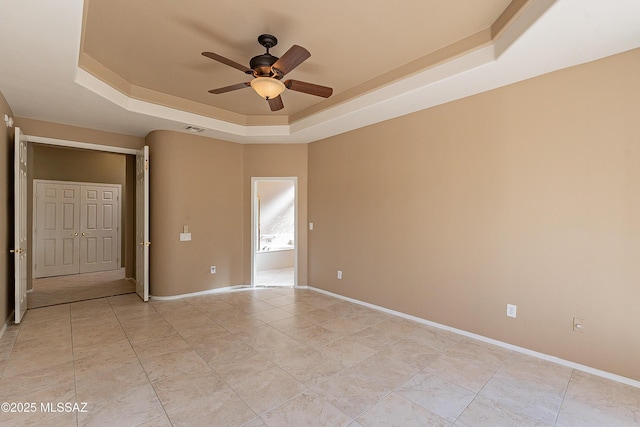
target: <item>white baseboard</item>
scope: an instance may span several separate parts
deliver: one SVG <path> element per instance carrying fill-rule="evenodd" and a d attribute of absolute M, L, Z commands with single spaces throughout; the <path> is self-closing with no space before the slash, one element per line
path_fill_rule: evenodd
<path fill-rule="evenodd" d="M 638 388 L 640 388 L 640 381 L 597 369 L 570 361 L 504 342 L 473 333 L 448 326 L 407 314 L 351 298 L 337 294 L 321 289 L 309 286 L 305 288 L 310 290 L 364 306 L 390 314 L 441 329 L 504 348 L 565 366 L 574 369 L 625 384 Z"/>
<path fill-rule="evenodd" d="M 0 329 L 0 339 L 1 339 L 7 328 L 13 321 L 15 312 L 13 309 L 9 316 L 4 323 Z"/>
<path fill-rule="evenodd" d="M 259 289 L 287 288 L 287 286 L 260 287 L 254 287 L 250 285 L 235 285 L 231 286 L 209 290 L 185 294 L 181 294 L 172 296 L 156 296 L 150 295 L 150 299 L 159 300 L 173 300 L 192 297 L 204 295 L 234 292 L 247 291 Z M 306 285 L 302 286 L 294 285 L 293 288 L 296 289 L 309 289 Z"/>
<path fill-rule="evenodd" d="M 175 295 L 171 296 L 156 296 L 150 295 L 149 298 L 155 300 L 161 301 L 170 300 L 174 300 L 204 295 L 224 293 L 251 290 L 256 289 L 248 285 L 237 285 L 225 287 L 191 293 Z"/>

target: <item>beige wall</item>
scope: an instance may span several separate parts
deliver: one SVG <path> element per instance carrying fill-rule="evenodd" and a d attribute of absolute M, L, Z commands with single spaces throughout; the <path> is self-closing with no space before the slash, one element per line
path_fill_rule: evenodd
<path fill-rule="evenodd" d="M 146 138 L 150 149 L 150 241 L 150 291 L 153 296 L 170 296 L 210 290 L 230 286 L 249 284 L 251 279 L 251 177 L 298 177 L 299 229 L 299 284 L 306 284 L 307 264 L 306 206 L 307 202 L 307 145 L 241 145 L 178 132 L 166 131 L 154 131 Z M 184 225 L 188 225 L 193 239 L 189 242 L 179 242 L 179 235 Z M 217 272 L 214 276 L 210 274 L 210 265 L 216 265 Z"/>
<path fill-rule="evenodd" d="M 140 137 L 73 126 L 25 118 L 17 118 L 16 122 L 26 135 L 45 137 L 57 139 L 117 147 L 133 149 L 141 149 L 144 145 L 144 138 Z"/>
<path fill-rule="evenodd" d="M 12 164 L 13 152 L 13 130 L 6 127 L 3 119 L 5 114 L 11 117 L 13 113 L 2 93 L 0 91 L 0 140 L 2 147 L 0 151 L 0 203 L 5 204 L 5 209 L 0 210 L 0 248 L 13 248 L 13 180 L 12 176 L 13 170 Z M 0 279 L 3 283 L 0 287 L 0 329 L 12 312 L 14 305 L 13 263 L 15 258 L 5 250 L 0 258 Z"/>
<path fill-rule="evenodd" d="M 259 145 L 243 145 L 243 215 L 245 219 L 243 223 L 243 280 L 245 284 L 249 284 L 251 280 L 251 177 L 298 177 L 298 285 L 307 286 L 307 221 L 308 145 L 271 144 Z"/>
<path fill-rule="evenodd" d="M 150 293 L 155 296 L 171 296 L 242 284 L 242 211 L 242 145 L 173 131 L 154 131 L 146 137 L 150 150 Z M 188 225 L 193 241 L 180 242 L 179 237 L 184 225 Z M 210 265 L 217 266 L 217 274 L 210 275 Z"/>
<path fill-rule="evenodd" d="M 155 131 L 146 138 L 151 154 L 150 184 L 151 222 L 150 279 L 152 296 L 169 296 L 209 290 L 228 286 L 249 284 L 251 267 L 250 220 L 251 176 L 298 176 L 299 218 L 299 242 L 298 279 L 300 284 L 307 284 L 306 226 L 307 182 L 307 145 L 251 145 L 245 146 L 177 132 Z M 20 118 L 19 123 L 29 135 L 133 148 L 143 146 L 145 141 L 137 138 Z M 34 158 L 37 163 L 33 169 L 39 172 L 34 178 L 79 180 L 62 174 L 82 151 L 51 147 L 37 146 Z M 188 225 L 193 238 L 192 242 L 180 242 L 178 236 L 184 225 Z M 91 175 L 97 168 L 91 166 L 85 180 L 102 182 L 107 178 Z M 210 265 L 217 265 L 216 275 L 210 274 Z M 52 167 L 57 171 L 54 175 L 47 173 Z"/>
<path fill-rule="evenodd" d="M 314 143 L 309 145 L 309 219 L 316 228 L 309 233 L 309 285 L 638 380 L 640 376 L 640 336 L 634 326 L 640 323 L 640 53 L 636 50 L 554 73 Z M 585 333 L 572 332 L 572 317 L 585 318 Z M 517 304 L 517 319 L 505 316 L 505 304 Z M 336 270 L 343 270 L 344 280 L 336 280 Z"/>

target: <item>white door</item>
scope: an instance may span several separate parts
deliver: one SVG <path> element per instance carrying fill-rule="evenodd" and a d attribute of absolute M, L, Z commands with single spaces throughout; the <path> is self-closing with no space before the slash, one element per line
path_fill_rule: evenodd
<path fill-rule="evenodd" d="M 119 249 L 118 240 L 119 228 L 119 187 L 92 185 L 82 185 L 81 190 L 80 211 L 80 273 L 113 270 L 119 268 L 119 261 L 118 257 Z"/>
<path fill-rule="evenodd" d="M 14 226 L 15 230 L 14 235 L 14 248 L 11 252 L 15 253 L 15 272 L 14 276 L 15 284 L 15 323 L 20 323 L 27 309 L 27 143 L 20 129 L 15 127 L 14 177 Z"/>
<path fill-rule="evenodd" d="M 38 180 L 34 180 L 34 278 L 112 270 L 120 268 L 120 186 L 111 184 L 96 184 Z"/>
<path fill-rule="evenodd" d="M 136 292 L 144 301 L 148 301 L 149 297 L 149 247 L 150 243 L 149 238 L 149 155 L 148 146 L 143 146 L 145 147 L 136 154 L 136 262 Z"/>
<path fill-rule="evenodd" d="M 77 274 L 80 270 L 80 240 L 79 236 L 80 224 L 80 185 L 76 184 L 45 181 L 35 181 L 35 206 L 34 249 L 35 255 L 34 278 L 73 274 Z"/>

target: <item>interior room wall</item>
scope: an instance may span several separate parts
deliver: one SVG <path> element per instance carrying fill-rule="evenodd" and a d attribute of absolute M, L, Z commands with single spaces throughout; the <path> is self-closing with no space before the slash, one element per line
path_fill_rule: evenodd
<path fill-rule="evenodd" d="M 80 127 L 20 117 L 15 120 L 26 135 L 45 137 L 70 141 L 81 142 L 109 146 L 140 150 L 144 145 L 144 138 L 135 136 Z"/>
<path fill-rule="evenodd" d="M 243 206 L 242 145 L 174 131 L 154 131 L 147 136 L 150 154 L 150 293 L 154 296 L 171 296 L 242 284 Z M 181 242 L 178 237 L 186 224 L 192 236 L 192 241 Z M 216 265 L 216 274 L 210 274 L 211 265 Z"/>
<path fill-rule="evenodd" d="M 640 381 L 640 339 L 633 325 L 640 325 L 640 119 L 640 49 L 550 74 L 309 144 L 309 219 L 315 226 L 309 233 L 309 284 L 318 288 L 631 378 Z M 584 333 L 572 331 L 574 316 L 584 319 Z M 517 305 L 517 319 L 505 316 L 507 303 Z M 336 279 L 336 270 L 343 270 L 343 280 Z"/>
<path fill-rule="evenodd" d="M 2 145 L 0 152 L 0 202 L 5 205 L 6 209 L 0 209 L 0 248 L 13 248 L 13 203 L 13 141 L 14 133 L 12 128 L 6 128 L 3 118 L 5 114 L 12 118 L 13 113 L 2 93 L 0 91 L 0 141 Z M 0 287 L 0 328 L 12 313 L 14 305 L 14 294 L 13 271 L 14 256 L 6 250 L 0 260 L 0 279 L 3 283 Z"/>
<path fill-rule="evenodd" d="M 297 177 L 298 185 L 298 265 L 298 285 L 307 286 L 307 237 L 307 214 L 308 152 L 308 144 L 248 144 L 242 145 L 243 155 L 243 217 L 247 219 L 243 220 L 243 282 L 248 285 L 251 281 L 251 177 Z"/>

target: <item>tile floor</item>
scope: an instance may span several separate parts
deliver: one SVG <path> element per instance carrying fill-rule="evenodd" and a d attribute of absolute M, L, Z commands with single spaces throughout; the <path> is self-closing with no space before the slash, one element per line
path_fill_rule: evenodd
<path fill-rule="evenodd" d="M 135 282 L 125 278 L 125 270 L 122 268 L 109 271 L 39 278 L 33 280 L 33 289 L 28 295 L 28 308 L 37 308 L 71 302 L 80 301 L 135 292 Z"/>
<path fill-rule="evenodd" d="M 0 402 L 35 405 L 33 413 L 0 413 L 0 425 L 100 426 L 364 426 L 627 426 L 640 425 L 640 389 L 607 380 L 327 296 L 313 291 L 278 288 L 251 290 L 168 301 L 142 302 L 133 294 L 29 310 L 22 324 L 10 326 L 0 341 Z M 79 405 L 57 412 L 59 402 Z"/>
<path fill-rule="evenodd" d="M 294 287 L 294 268 L 285 268 L 283 269 L 266 270 L 257 272 L 255 279 L 256 286 L 283 286 Z"/>

